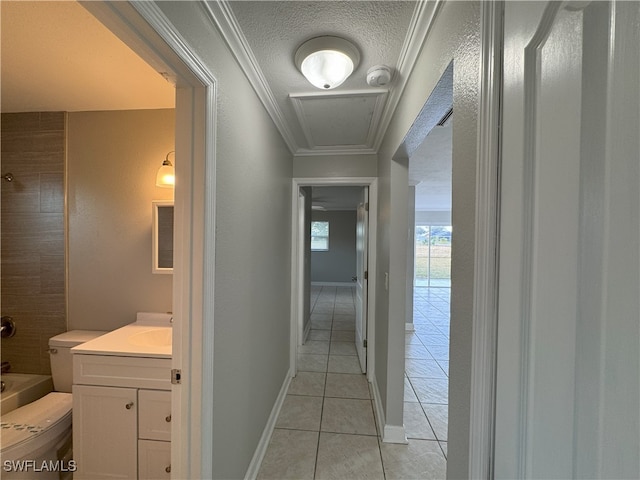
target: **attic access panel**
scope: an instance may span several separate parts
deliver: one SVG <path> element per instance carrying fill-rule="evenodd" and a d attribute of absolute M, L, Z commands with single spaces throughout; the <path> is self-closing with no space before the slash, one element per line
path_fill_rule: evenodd
<path fill-rule="evenodd" d="M 386 91 L 338 94 L 325 95 L 290 95 L 299 121 L 306 138 L 309 149 L 343 148 L 356 150 L 361 149 L 371 149 L 373 144 L 387 94 Z"/>

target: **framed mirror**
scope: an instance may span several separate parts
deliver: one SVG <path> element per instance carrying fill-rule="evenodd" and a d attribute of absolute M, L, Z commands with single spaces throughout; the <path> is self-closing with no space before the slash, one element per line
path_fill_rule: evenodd
<path fill-rule="evenodd" d="M 173 237 L 174 215 L 174 206 L 173 201 L 153 201 L 152 242 L 152 272 L 155 274 L 173 274 Z"/>

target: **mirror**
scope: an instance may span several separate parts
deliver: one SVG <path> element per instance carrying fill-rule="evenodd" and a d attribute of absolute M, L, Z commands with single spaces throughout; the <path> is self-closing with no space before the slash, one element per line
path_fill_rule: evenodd
<path fill-rule="evenodd" d="M 173 201 L 153 201 L 152 256 L 152 272 L 155 274 L 173 274 L 173 240 L 174 208 Z"/>

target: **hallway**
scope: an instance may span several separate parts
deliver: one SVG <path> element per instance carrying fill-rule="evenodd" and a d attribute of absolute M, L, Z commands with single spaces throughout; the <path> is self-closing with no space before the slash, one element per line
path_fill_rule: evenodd
<path fill-rule="evenodd" d="M 448 353 L 448 289 L 416 289 L 415 333 L 407 335 L 407 367 L 405 379 L 405 422 L 409 445 L 382 444 L 375 420 L 373 400 L 366 377 L 361 373 L 354 344 L 355 311 L 353 287 L 311 287 L 311 329 L 308 340 L 298 351 L 298 375 L 292 381 L 259 473 L 259 479 L 438 479 L 446 478 L 446 452 L 447 378 L 446 374 Z"/>

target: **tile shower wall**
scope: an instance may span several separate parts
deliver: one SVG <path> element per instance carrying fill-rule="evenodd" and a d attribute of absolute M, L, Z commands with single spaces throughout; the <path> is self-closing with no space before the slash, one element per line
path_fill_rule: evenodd
<path fill-rule="evenodd" d="M 66 330 L 65 284 L 64 182 L 65 168 L 65 112 L 36 113 L 3 113 L 1 119 L 1 174 L 12 173 L 15 179 L 11 182 L 0 180 L 1 196 L 1 314 L 13 317 L 17 327 L 15 337 L 1 340 L 1 360 L 10 362 L 14 372 L 48 374 L 50 366 L 47 350 L 49 337 Z"/>

